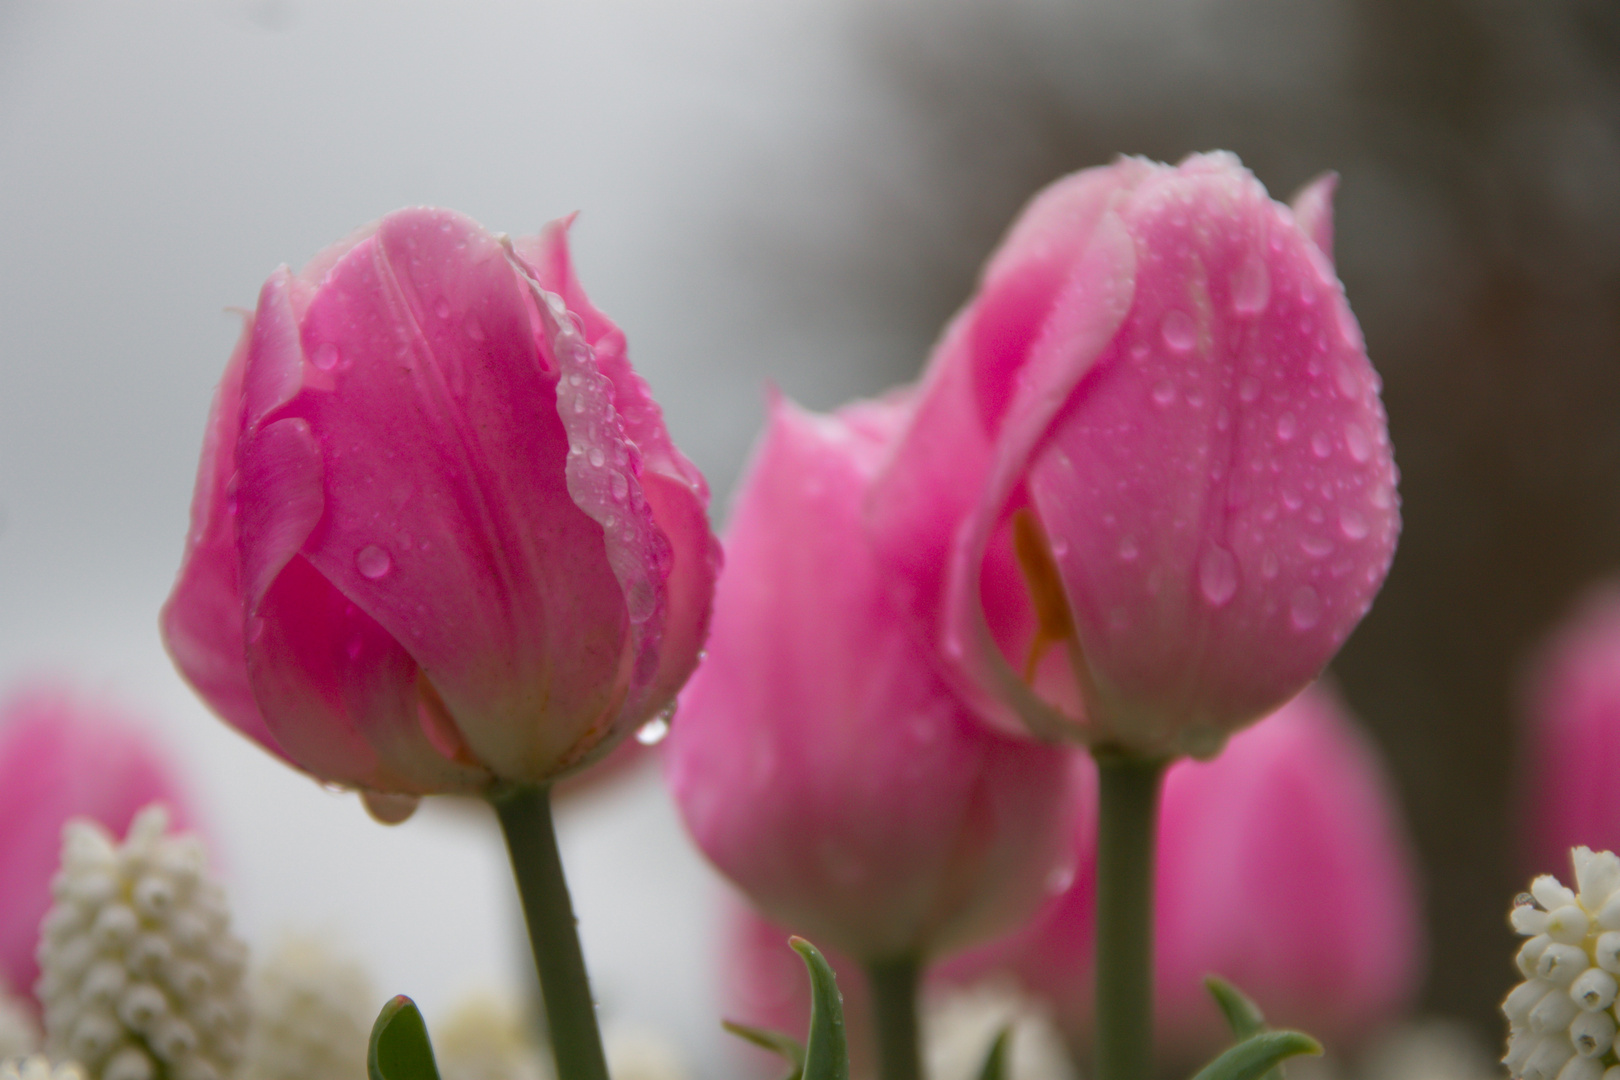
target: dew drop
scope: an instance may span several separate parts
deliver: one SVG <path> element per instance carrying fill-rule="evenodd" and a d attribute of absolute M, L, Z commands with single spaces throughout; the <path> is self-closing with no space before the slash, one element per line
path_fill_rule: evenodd
<path fill-rule="evenodd" d="M 1161 325 L 1161 333 L 1166 344 L 1174 350 L 1184 352 L 1190 350 L 1196 341 L 1196 327 L 1191 317 L 1185 312 L 1174 308 L 1165 316 Z"/>
<path fill-rule="evenodd" d="M 1357 463 L 1365 463 L 1370 459 L 1372 447 L 1370 439 L 1364 430 L 1358 424 L 1347 424 L 1345 430 L 1345 439 L 1348 452 L 1353 461 Z"/>
<path fill-rule="evenodd" d="M 670 730 L 670 720 L 662 713 L 640 726 L 635 736 L 637 742 L 644 746 L 656 746 L 666 738 Z"/>
<path fill-rule="evenodd" d="M 1297 433 L 1297 422 L 1292 413 L 1285 412 L 1277 419 L 1276 430 L 1278 438 L 1284 442 L 1290 442 Z"/>
<path fill-rule="evenodd" d="M 1133 562 L 1139 555 L 1139 547 L 1134 537 L 1127 535 L 1121 539 L 1118 548 L 1118 556 L 1122 562 Z"/>
<path fill-rule="evenodd" d="M 1325 538 L 1314 534 L 1308 534 L 1300 539 L 1300 547 L 1305 553 L 1313 558 L 1323 558 L 1334 550 L 1334 544 Z"/>
<path fill-rule="evenodd" d="M 1154 386 L 1151 396 L 1155 404 L 1161 407 L 1166 407 L 1172 403 L 1176 393 L 1174 385 L 1169 379 L 1164 379 Z"/>
<path fill-rule="evenodd" d="M 1186 396 L 1189 404 L 1193 409 L 1201 409 L 1205 403 L 1205 394 L 1200 388 L 1194 387 L 1188 391 Z"/>
<path fill-rule="evenodd" d="M 589 451 L 587 456 L 590 463 L 593 467 L 601 468 L 605 463 L 605 455 L 603 450 L 599 447 L 592 447 Z"/>
<path fill-rule="evenodd" d="M 1359 540 L 1364 538 L 1370 533 L 1369 525 L 1364 515 L 1349 507 L 1340 507 L 1340 529 L 1349 540 Z"/>
<path fill-rule="evenodd" d="M 1132 358 L 1138 361 L 1144 360 L 1149 354 L 1149 346 L 1144 342 L 1138 341 L 1131 346 L 1130 351 Z"/>
<path fill-rule="evenodd" d="M 1233 555 L 1224 548 L 1213 547 L 1206 550 L 1200 558 L 1199 571 L 1200 588 L 1205 600 L 1213 606 L 1220 607 L 1231 600 L 1237 589 L 1237 567 Z"/>
<path fill-rule="evenodd" d="M 356 568 L 363 577 L 372 580 L 380 579 L 390 571 L 392 564 L 390 554 L 377 545 L 367 545 L 358 551 L 356 558 Z"/>
<path fill-rule="evenodd" d="M 1044 886 L 1048 895 L 1057 895 L 1066 891 L 1073 883 L 1076 877 L 1075 868 L 1071 866 L 1061 866 L 1049 872 L 1045 879 Z"/>
<path fill-rule="evenodd" d="M 1319 431 L 1313 434 L 1311 441 L 1312 452 L 1318 459 L 1325 459 L 1331 455 L 1333 447 L 1331 437 L 1325 432 Z"/>
<path fill-rule="evenodd" d="M 315 367 L 323 371 L 330 371 L 336 366 L 341 356 L 340 348 L 332 342 L 322 342 L 313 352 L 311 360 Z"/>
<path fill-rule="evenodd" d="M 615 471 L 611 474 L 610 487 L 613 498 L 617 501 L 623 502 L 628 497 L 628 481 L 622 473 Z"/>
<path fill-rule="evenodd" d="M 1394 501 L 1392 491 L 1386 486 L 1379 484 L 1374 487 L 1370 494 L 1369 499 L 1372 506 L 1380 510 L 1390 509 Z"/>
<path fill-rule="evenodd" d="M 1359 396 L 1361 391 L 1360 381 L 1355 371 L 1348 362 L 1342 362 L 1337 366 L 1336 377 L 1337 385 L 1340 393 L 1344 398 L 1353 400 Z"/>
<path fill-rule="evenodd" d="M 1217 412 L 1215 420 L 1216 431 L 1225 432 L 1230 428 L 1231 420 L 1230 411 L 1223 405 Z"/>
<path fill-rule="evenodd" d="M 1271 286 L 1269 272 L 1263 259 L 1257 254 L 1251 254 L 1234 275 L 1232 281 L 1232 305 L 1237 313 L 1248 315 L 1256 314 L 1264 310 L 1269 303 Z"/>
<path fill-rule="evenodd" d="M 1252 403 L 1259 397 L 1261 386 L 1259 380 L 1252 376 L 1246 376 L 1239 382 L 1239 399 L 1245 403 Z"/>
<path fill-rule="evenodd" d="M 487 335 L 482 325 L 476 317 L 469 315 L 463 324 L 464 331 L 469 338 L 476 342 L 482 342 L 486 340 Z"/>
<path fill-rule="evenodd" d="M 1260 571 L 1262 578 L 1269 581 L 1276 578 L 1280 569 L 1279 560 L 1273 552 L 1268 551 L 1262 557 L 1260 565 Z"/>
<path fill-rule="evenodd" d="M 447 299 L 442 297 L 435 303 L 435 312 L 438 317 L 442 319 L 450 318 L 451 312 L 451 307 Z"/>
<path fill-rule="evenodd" d="M 1303 498 L 1296 492 L 1285 490 L 1282 494 L 1281 498 L 1286 509 L 1291 512 L 1296 511 L 1303 505 Z"/>
<path fill-rule="evenodd" d="M 1302 631 L 1312 629 L 1321 619 L 1321 603 L 1319 595 L 1311 586 L 1305 585 L 1295 590 L 1290 601 L 1290 619 L 1294 629 Z"/>

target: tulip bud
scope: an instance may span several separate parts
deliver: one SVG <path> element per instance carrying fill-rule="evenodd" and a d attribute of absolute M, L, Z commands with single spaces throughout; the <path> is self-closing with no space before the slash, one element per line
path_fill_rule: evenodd
<path fill-rule="evenodd" d="M 1230 1038 L 1202 983 L 1205 974 L 1216 973 L 1242 988 L 1277 1026 L 1304 1028 L 1336 1048 L 1360 1044 L 1408 1003 L 1424 967 L 1415 883 L 1398 817 L 1378 761 L 1330 693 L 1313 687 L 1252 729 L 1239 733 L 1215 762 L 1178 762 L 1166 776 L 1160 823 L 1155 895 L 1156 1028 L 1167 1053 L 1186 1063 L 1216 1051 Z M 1005 969 L 1050 1003 L 1076 1046 L 1089 1042 L 1092 1014 L 1095 835 L 1085 828 L 1075 838 L 1081 865 L 1073 885 L 1021 931 L 952 962 L 950 975 L 962 981 Z"/>
<path fill-rule="evenodd" d="M 570 265 L 563 222 L 515 246 L 448 210 L 412 209 L 396 212 L 321 254 L 298 275 L 282 267 L 268 280 L 218 391 L 204 446 L 184 563 L 161 620 L 166 643 L 181 672 L 225 720 L 309 774 L 366 791 L 378 816 L 400 819 L 421 793 L 482 791 L 499 781 L 542 783 L 593 760 L 669 704 L 695 663 L 704 632 L 717 553 L 705 519 L 707 492 L 700 475 L 672 445 L 648 389 L 627 363 L 623 334 L 585 299 Z"/>
<path fill-rule="evenodd" d="M 1545 648 L 1527 694 L 1524 748 L 1527 764 L 1521 796 L 1520 837 L 1528 867 L 1546 871 L 1560 865 L 1573 845 L 1581 842 L 1602 849 L 1620 849 L 1620 800 L 1610 763 L 1620 751 L 1620 585 L 1610 582 L 1594 590 Z M 1620 929 L 1620 920 L 1605 929 Z"/>
<path fill-rule="evenodd" d="M 991 732 L 951 694 L 893 602 L 866 538 L 861 514 L 869 482 L 907 414 L 903 401 L 853 405 L 832 416 L 813 416 L 779 400 L 772 404 L 766 433 L 735 499 L 707 659 L 683 695 L 679 716 L 665 744 L 666 775 L 687 827 L 704 853 L 772 919 L 863 963 L 923 957 L 1012 925 L 1041 899 L 1046 879 L 1064 860 L 1073 785 L 1069 751 Z"/>
<path fill-rule="evenodd" d="M 0 706 L 0 882 L 0 986 L 24 993 L 33 987 L 40 971 L 35 956 L 41 922 L 51 905 L 50 883 L 59 863 L 63 825 L 71 818 L 89 818 L 118 833 L 126 831 L 138 809 L 159 801 L 171 807 L 177 821 L 188 821 L 185 798 L 171 762 L 136 723 L 112 709 L 76 699 L 61 688 L 39 685 L 20 690 Z"/>
<path fill-rule="evenodd" d="M 1330 259 L 1329 179 L 1306 189 L 1296 218 L 1228 154 L 1194 155 L 1175 168 L 1131 158 L 1062 179 L 1035 198 L 989 263 L 977 294 L 947 330 L 920 387 L 915 419 L 872 495 L 876 540 L 906 602 L 930 629 L 946 670 L 993 718 L 1147 757 L 1214 755 L 1231 732 L 1278 707 L 1318 674 L 1363 615 L 1386 574 L 1399 528 L 1395 474 L 1375 375 Z"/>

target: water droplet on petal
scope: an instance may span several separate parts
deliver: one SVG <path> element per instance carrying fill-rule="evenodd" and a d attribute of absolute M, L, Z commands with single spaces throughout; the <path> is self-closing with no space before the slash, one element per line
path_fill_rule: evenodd
<path fill-rule="evenodd" d="M 1167 313 L 1161 325 L 1161 333 L 1166 344 L 1172 349 L 1183 352 L 1190 350 L 1195 343 L 1197 334 L 1196 326 L 1190 315 L 1178 309 L 1174 309 Z"/>
<path fill-rule="evenodd" d="M 1318 431 L 1312 435 L 1311 446 L 1313 454 L 1320 459 L 1325 459 L 1331 455 L 1333 447 L 1331 438 L 1326 432 Z"/>
<path fill-rule="evenodd" d="M 469 338 L 476 342 L 482 342 L 486 340 L 487 335 L 480 321 L 474 315 L 469 315 L 463 323 L 463 330 Z"/>
<path fill-rule="evenodd" d="M 1120 540 L 1118 548 L 1118 555 L 1121 561 L 1128 562 L 1134 561 L 1139 556 L 1139 547 L 1134 537 L 1127 535 Z"/>
<path fill-rule="evenodd" d="M 336 344 L 329 342 L 324 342 L 316 347 L 311 357 L 311 361 L 316 368 L 325 371 L 332 370 L 337 364 L 341 357 L 340 349 Z"/>
<path fill-rule="evenodd" d="M 655 746 L 662 742 L 667 736 L 670 730 L 670 723 L 666 716 L 660 714 L 642 725 L 637 731 L 635 737 L 637 742 L 644 746 Z"/>
<path fill-rule="evenodd" d="M 592 447 L 588 453 L 588 458 L 591 465 L 598 468 L 602 467 L 605 463 L 605 455 L 603 450 L 599 447 Z"/>
<path fill-rule="evenodd" d="M 1263 579 L 1272 580 L 1276 578 L 1280 569 L 1279 560 L 1275 554 L 1268 551 L 1262 557 L 1260 565 L 1260 572 Z"/>
<path fill-rule="evenodd" d="M 1261 386 L 1259 380 L 1252 376 L 1246 376 L 1239 382 L 1239 399 L 1245 403 L 1252 403 L 1259 397 Z"/>
<path fill-rule="evenodd" d="M 356 558 L 356 568 L 363 577 L 372 580 L 380 579 L 390 571 L 392 565 L 391 558 L 387 551 L 376 545 L 367 545 L 358 551 Z"/>
<path fill-rule="evenodd" d="M 442 319 L 448 318 L 451 314 L 451 307 L 447 299 L 442 297 L 435 303 L 435 312 L 438 317 Z"/>
<path fill-rule="evenodd" d="M 1334 551 L 1334 544 L 1325 538 L 1314 534 L 1308 534 L 1300 539 L 1300 547 L 1305 553 L 1313 558 L 1322 558 Z"/>
<path fill-rule="evenodd" d="M 1355 399 L 1360 395 L 1361 389 L 1360 381 L 1355 371 L 1348 362 L 1342 362 L 1338 365 L 1336 374 L 1338 389 L 1343 397 L 1347 399 Z"/>
<path fill-rule="evenodd" d="M 611 474 L 610 485 L 613 498 L 617 501 L 624 501 L 628 495 L 628 481 L 622 473 L 615 471 Z"/>
<path fill-rule="evenodd" d="M 1234 310 L 1241 314 L 1251 315 L 1263 311 L 1269 303 L 1271 286 L 1269 272 L 1263 259 L 1257 254 L 1251 254 L 1232 278 L 1232 302 Z"/>
<path fill-rule="evenodd" d="M 1057 895 L 1066 891 L 1075 880 L 1076 874 L 1073 866 L 1061 866 L 1048 873 L 1044 883 L 1045 889 L 1048 895 Z"/>
<path fill-rule="evenodd" d="M 1231 601 L 1237 590 L 1237 567 L 1233 555 L 1222 547 L 1213 547 L 1206 550 L 1200 558 L 1199 569 L 1199 582 L 1201 591 L 1206 601 L 1217 608 Z"/>
<path fill-rule="evenodd" d="M 1349 507 L 1340 507 L 1340 522 L 1341 530 L 1348 539 L 1357 540 L 1365 538 L 1369 532 L 1369 525 L 1365 517 L 1359 512 Z"/>
<path fill-rule="evenodd" d="M 1297 422 L 1293 414 L 1284 412 L 1277 420 L 1276 429 L 1278 438 L 1284 442 L 1291 441 L 1297 433 Z"/>
<path fill-rule="evenodd" d="M 1296 630 L 1304 631 L 1313 628 L 1321 619 L 1321 603 L 1319 595 L 1311 586 L 1305 585 L 1295 590 L 1290 601 L 1290 620 Z"/>
<path fill-rule="evenodd" d="M 1170 405 L 1175 397 L 1175 386 L 1169 379 L 1164 379 L 1155 385 L 1152 391 L 1152 399 L 1157 406 L 1164 407 Z"/>
<path fill-rule="evenodd" d="M 1371 442 L 1367 434 L 1358 424 L 1347 424 L 1345 430 L 1345 439 L 1348 452 L 1353 461 L 1357 463 L 1365 463 L 1371 458 Z"/>

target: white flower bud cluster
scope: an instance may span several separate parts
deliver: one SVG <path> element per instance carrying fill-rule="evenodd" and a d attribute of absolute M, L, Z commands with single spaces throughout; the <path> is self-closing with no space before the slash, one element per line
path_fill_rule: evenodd
<path fill-rule="evenodd" d="M 284 941 L 253 974 L 251 993 L 254 1021 L 239 1074 L 243 1080 L 363 1080 L 366 1074 L 370 1029 L 381 1002 L 362 968 L 313 939 L 297 938 Z"/>
<path fill-rule="evenodd" d="M 1513 1075 L 1527 1080 L 1620 1080 L 1620 1065 L 1614 1047 L 1620 1014 L 1615 1007 L 1620 984 L 1620 857 L 1579 847 L 1572 851 L 1578 893 L 1567 888 L 1550 874 L 1536 878 L 1529 894 L 1519 897 L 1510 916 L 1514 929 L 1528 938 L 1516 956 L 1525 981 L 1512 990 L 1502 1006 L 1511 1026 L 1505 1063 Z"/>
<path fill-rule="evenodd" d="M 548 1054 L 533 1032 L 525 1012 L 516 1002 L 489 992 L 470 995 L 455 1007 L 442 1024 L 433 1026 L 431 1037 L 442 1080 L 550 1080 L 552 1073 Z"/>
<path fill-rule="evenodd" d="M 75 1062 L 69 1061 L 54 1065 L 45 1055 L 37 1053 L 23 1057 L 13 1057 L 0 1062 L 0 1080 L 86 1080 L 83 1069 Z"/>
<path fill-rule="evenodd" d="M 40 1048 L 41 1036 L 33 1017 L 26 1005 L 0 985 L 0 1059 L 21 1059 L 33 1054 Z"/>
<path fill-rule="evenodd" d="M 196 837 L 168 835 L 168 812 L 154 804 L 138 813 L 122 846 L 98 823 L 75 819 L 64 826 L 62 865 L 52 884 L 53 906 L 42 924 L 38 956 L 42 973 L 35 990 L 44 1010 L 47 1053 L 80 1063 L 90 1080 L 220 1080 L 235 1072 L 249 1015 L 243 981 L 246 946 L 228 932 L 229 915 L 221 887 L 207 874 L 205 853 Z"/>
<path fill-rule="evenodd" d="M 1076 1080 L 1076 1073 L 1062 1038 L 1046 1007 L 1012 985 L 991 981 L 930 996 L 922 1019 L 926 1074 L 936 1080 L 977 1080 L 993 1041 L 1002 1030 L 1011 1028 L 1007 1062 L 1009 1080 Z"/>

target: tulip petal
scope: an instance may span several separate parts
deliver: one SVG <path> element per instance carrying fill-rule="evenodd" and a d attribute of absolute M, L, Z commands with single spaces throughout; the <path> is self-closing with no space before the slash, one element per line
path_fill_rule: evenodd
<path fill-rule="evenodd" d="M 1135 190 L 1126 218 L 1139 252 L 1152 253 L 1153 272 L 1140 272 L 1131 314 L 1118 333 L 1116 358 L 1099 369 L 1053 425 L 1028 468 L 1029 494 L 1050 534 L 1066 538 L 1057 558 L 1095 694 L 1115 720 L 1129 724 L 1137 748 L 1205 756 L 1218 750 L 1225 733 L 1271 710 L 1313 679 L 1365 612 L 1388 567 L 1398 529 L 1393 467 L 1376 380 L 1340 286 L 1322 255 L 1251 175 L 1227 155 L 1211 155 L 1162 172 Z"/>
<path fill-rule="evenodd" d="M 613 383 L 614 405 L 626 437 L 640 453 L 639 483 L 657 526 L 668 539 L 671 562 L 665 584 L 667 595 L 662 638 L 657 644 L 659 660 L 657 675 L 632 692 L 623 712 L 637 718 L 671 700 L 690 675 L 707 632 L 710 604 L 722 554 L 707 522 L 708 488 L 699 470 L 672 444 L 659 407 L 645 381 L 629 364 L 623 332 L 589 300 L 575 273 L 567 241 L 573 216 L 549 223 L 539 235 L 514 242 L 517 252 L 543 289 L 561 296 L 568 310 L 579 318 L 600 372 Z"/>
<path fill-rule="evenodd" d="M 236 449 L 241 420 L 242 386 L 254 324 L 249 316 L 211 405 L 191 511 L 191 526 L 183 559 L 173 590 L 159 617 L 163 641 L 178 669 L 210 707 L 232 726 L 278 755 L 285 756 L 272 736 L 253 697 L 245 660 L 244 605 L 236 538 L 237 501 L 233 486 L 236 470 Z"/>
<path fill-rule="evenodd" d="M 1024 724 L 1051 737 L 1080 720 L 1061 711 L 1032 691 L 1005 657 L 990 630 L 980 593 L 985 554 L 1036 448 L 1073 390 L 1097 366 L 1115 358 L 1110 343 L 1131 306 L 1136 276 L 1135 248 L 1122 220 L 1111 212 L 1103 214 L 1090 236 L 1090 241 L 1049 312 L 1046 327 L 1020 374 L 1020 382 L 1008 410 L 994 461 L 978 504 L 964 523 L 950 560 L 944 649 L 960 663 L 972 685 L 992 690 L 980 703 L 987 716 L 1012 731 Z"/>
<path fill-rule="evenodd" d="M 548 369 L 535 341 L 533 309 L 502 246 L 471 222 L 450 212 L 424 209 L 391 214 L 372 237 L 353 248 L 332 267 L 303 320 L 303 352 L 330 360 L 330 389 L 310 387 L 286 411 L 307 418 L 323 452 L 327 518 L 303 549 L 312 566 L 415 656 L 477 757 L 530 779 L 556 766 L 622 697 L 629 618 L 625 597 L 605 557 L 602 527 L 574 505 L 566 479 L 569 438 L 555 407 L 557 370 Z"/>
<path fill-rule="evenodd" d="M 1331 265 L 1334 260 L 1334 227 L 1332 201 L 1340 178 L 1336 172 L 1329 171 L 1322 174 L 1305 185 L 1292 199 L 1291 205 L 1295 220 L 1300 228 L 1314 243 Z"/>

